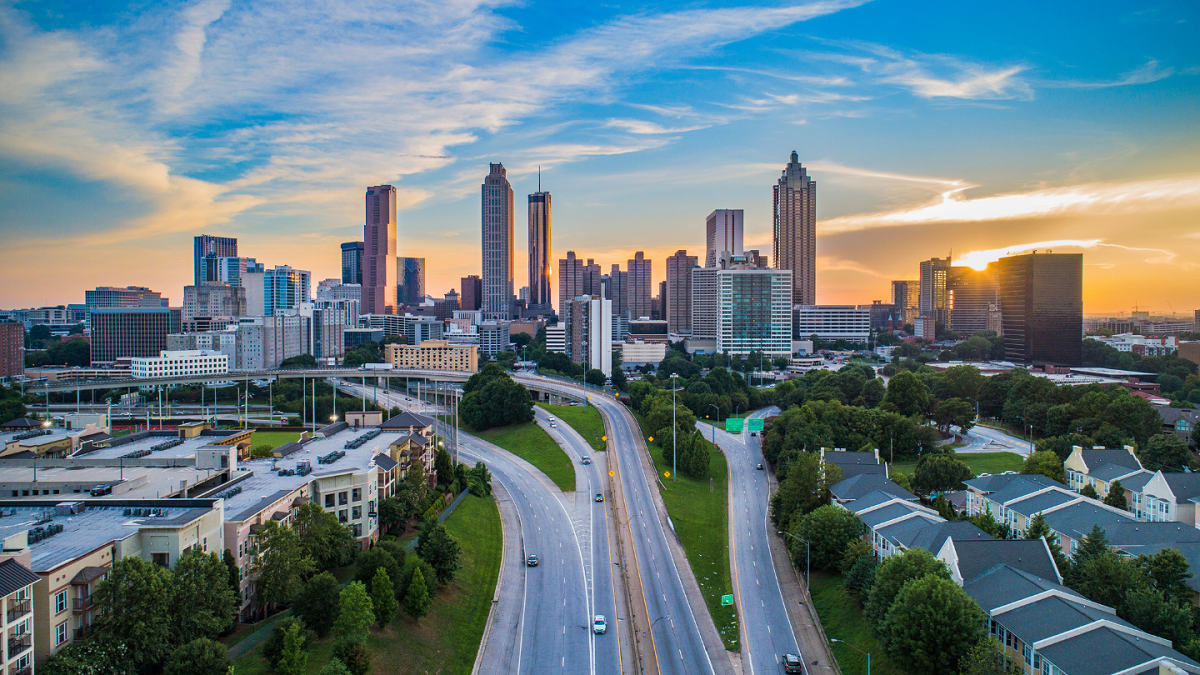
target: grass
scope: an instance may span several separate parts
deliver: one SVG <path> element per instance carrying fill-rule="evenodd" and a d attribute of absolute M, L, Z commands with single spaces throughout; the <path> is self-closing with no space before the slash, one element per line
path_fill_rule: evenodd
<path fill-rule="evenodd" d="M 578 406 L 537 404 L 548 412 L 569 425 L 587 441 L 595 451 L 601 452 L 606 450 L 605 433 L 604 425 L 601 416 L 594 406 Z"/>
<path fill-rule="evenodd" d="M 520 424 L 494 428 L 479 432 L 471 431 L 474 435 L 507 450 L 531 463 L 548 477 L 565 493 L 575 490 L 575 469 L 572 461 L 555 441 L 533 421 Z"/>
<path fill-rule="evenodd" d="M 490 609 L 499 571 L 502 543 L 500 518 L 493 499 L 468 496 L 446 521 L 447 530 L 460 545 L 462 552 L 459 571 L 454 582 L 441 589 L 435 597 L 429 614 L 418 624 L 402 613 L 386 630 L 374 629 L 366 642 L 372 656 L 372 670 L 377 675 L 386 673 L 419 674 L 466 675 L 472 670 Z M 334 641 L 331 637 L 311 645 L 305 675 L 317 675 L 332 657 Z M 235 665 L 238 675 L 271 675 L 270 667 L 260 656 L 261 648 L 257 648 L 238 660 Z"/>
<path fill-rule="evenodd" d="M 990 453 L 964 453 L 954 455 L 960 460 L 964 462 L 975 475 L 986 473 L 996 474 L 1006 471 L 1020 471 L 1024 464 L 1024 459 L 1015 453 L 1007 452 L 994 452 Z M 911 475 L 916 466 L 917 461 L 906 461 L 892 463 L 892 469 Z"/>
<path fill-rule="evenodd" d="M 300 436 L 300 432 L 260 431 L 255 431 L 252 436 L 251 441 L 252 448 L 261 445 L 270 445 L 272 449 L 289 442 L 294 442 L 299 440 Z"/>
<path fill-rule="evenodd" d="M 871 653 L 871 672 L 876 675 L 902 675 L 901 671 L 890 662 L 877 642 L 870 634 L 868 625 L 857 602 L 846 593 L 841 575 L 837 575 L 815 572 L 812 577 L 810 587 L 813 602 L 823 629 L 829 638 L 846 641 L 843 643 L 831 643 L 831 649 L 843 673 L 867 673 L 865 653 Z"/>
<path fill-rule="evenodd" d="M 721 606 L 721 595 L 733 594 L 728 548 L 728 467 L 724 455 L 719 452 L 711 452 L 710 471 L 712 479 L 712 492 L 709 479 L 696 480 L 680 475 L 677 482 L 662 476 L 672 468 L 663 459 L 662 450 L 656 443 L 648 443 L 659 477 L 665 486 L 660 488 L 664 503 L 717 629 L 727 650 L 740 651 L 740 642 L 737 618 L 737 606 Z M 648 437 L 642 416 L 636 415 L 644 437 Z"/>

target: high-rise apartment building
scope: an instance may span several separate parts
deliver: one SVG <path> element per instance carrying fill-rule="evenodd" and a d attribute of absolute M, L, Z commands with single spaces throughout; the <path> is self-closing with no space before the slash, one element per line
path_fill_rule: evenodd
<path fill-rule="evenodd" d="M 653 316 L 652 261 L 644 258 L 644 252 L 638 251 L 633 258 L 627 261 L 628 284 L 626 292 L 627 296 L 626 305 L 630 311 L 633 319 Z"/>
<path fill-rule="evenodd" d="M 208 280 L 203 268 L 204 258 L 209 257 L 237 257 L 237 239 L 230 237 L 221 237 L 206 235 L 194 236 L 194 285 L 200 285 L 203 281 Z"/>
<path fill-rule="evenodd" d="M 182 321 L 187 322 L 193 321 L 198 317 L 229 317 L 233 318 L 245 316 L 247 312 L 246 288 L 218 282 L 207 282 L 198 286 L 185 286 L 182 310 Z"/>
<path fill-rule="evenodd" d="M 893 280 L 891 284 L 892 288 L 892 302 L 897 308 L 900 314 L 900 319 L 906 323 L 911 323 L 919 314 L 920 284 L 919 280 Z"/>
<path fill-rule="evenodd" d="M 362 307 L 363 313 L 390 314 L 395 313 L 397 305 L 396 257 L 397 253 L 397 189 L 390 185 L 368 187 L 365 197 L 365 213 L 362 282 L 363 288 Z"/>
<path fill-rule="evenodd" d="M 23 375 L 24 369 L 23 349 L 24 343 L 24 327 L 22 323 L 13 321 L 2 321 L 0 325 L 0 378 L 11 378 Z"/>
<path fill-rule="evenodd" d="M 743 217 L 744 211 L 740 209 L 718 209 L 709 214 L 706 221 L 706 248 L 705 267 L 715 267 L 718 260 L 723 252 L 727 251 L 734 255 L 743 255 Z"/>
<path fill-rule="evenodd" d="M 289 266 L 277 266 L 261 273 L 247 273 L 244 277 L 246 316 L 271 316 L 286 310 L 297 310 L 301 303 L 311 301 L 311 272 L 294 269 Z"/>
<path fill-rule="evenodd" d="M 566 354 L 573 362 L 584 366 L 589 369 L 599 369 L 607 376 L 611 376 L 612 368 L 612 325 L 613 313 L 611 300 L 597 296 L 578 296 L 566 304 L 560 316 L 560 325 L 564 326 L 564 338 Z"/>
<path fill-rule="evenodd" d="M 262 272 L 264 268 L 263 263 L 258 263 L 254 258 L 240 257 L 227 257 L 207 256 L 201 259 L 201 284 L 208 282 L 219 282 L 237 286 L 241 286 L 241 276 L 246 273 Z"/>
<path fill-rule="evenodd" d="M 514 297 L 514 231 L 515 225 L 513 192 L 502 163 L 492 163 L 490 167 L 490 172 L 481 187 L 482 197 L 482 273 L 483 295 L 482 309 L 486 317 L 492 319 L 510 319 L 513 311 Z"/>
<path fill-rule="evenodd" d="M 113 307 L 159 307 L 163 306 L 161 294 L 145 287 L 133 286 L 128 286 L 123 288 L 113 287 L 98 287 L 94 290 L 85 290 L 85 305 L 89 310 L 98 308 Z"/>
<path fill-rule="evenodd" d="M 461 278 L 460 289 L 461 289 L 460 300 L 460 305 L 462 310 L 471 311 L 476 311 L 481 309 L 482 303 L 482 279 L 478 276 L 471 275 Z"/>
<path fill-rule="evenodd" d="M 1001 258 L 996 264 L 999 279 L 1005 358 L 1017 364 L 1032 365 L 1078 366 L 1082 364 L 1082 267 L 1082 254 L 1035 253 Z"/>
<path fill-rule="evenodd" d="M 774 252 L 776 269 L 793 271 L 793 297 L 796 304 L 811 305 L 816 303 L 815 265 L 816 257 L 816 202 L 817 184 L 807 174 L 807 170 L 798 162 L 798 154 L 794 151 L 774 189 Z"/>
<path fill-rule="evenodd" d="M 551 289 L 551 210 L 552 202 L 550 193 L 541 191 L 539 179 L 539 192 L 528 195 L 528 266 L 529 278 L 527 306 L 530 313 L 550 315 L 553 311 Z"/>
<path fill-rule="evenodd" d="M 363 278 L 363 260 L 365 248 L 364 242 L 349 242 L 341 244 L 342 278 L 342 284 L 362 284 Z"/>
<path fill-rule="evenodd" d="M 720 270 L 716 267 L 695 268 L 691 275 L 692 304 L 691 309 L 691 338 L 707 340 L 716 340 L 718 328 L 718 316 L 717 275 Z"/>
<path fill-rule="evenodd" d="M 727 254 L 716 272 L 717 317 L 716 346 L 717 352 L 746 355 L 756 351 L 768 356 L 789 356 L 791 352 L 792 330 L 792 297 L 793 283 L 791 270 L 751 267 L 743 256 L 731 256 Z"/>
<path fill-rule="evenodd" d="M 90 341 L 91 363 L 95 365 L 115 363 L 118 358 L 155 356 L 167 348 L 167 336 L 172 333 L 179 333 L 181 329 L 181 312 L 180 308 L 154 307 L 107 307 L 93 309 L 90 313 L 91 336 Z"/>
<path fill-rule="evenodd" d="M 584 264 L 582 259 L 577 258 L 574 251 L 568 251 L 565 259 L 558 260 L 558 311 L 561 316 L 566 306 L 572 299 L 581 295 L 591 295 L 584 292 Z"/>
<path fill-rule="evenodd" d="M 948 257 L 943 259 L 935 258 L 920 262 L 919 300 L 918 307 L 919 315 L 923 317 L 933 317 L 935 321 L 946 325 L 948 317 L 947 292 L 947 278 L 952 261 Z"/>
<path fill-rule="evenodd" d="M 696 267 L 696 256 L 689 256 L 687 251 L 676 251 L 676 255 L 667 258 L 667 275 L 665 300 L 667 320 L 667 329 L 674 333 L 691 333 L 691 273 Z"/>
<path fill-rule="evenodd" d="M 989 311 L 999 303 L 999 284 L 996 265 L 992 263 L 983 270 L 978 270 L 965 266 L 952 266 L 947 273 L 946 290 L 948 322 L 949 329 L 965 338 L 970 336 L 976 332 L 989 330 Z"/>
<path fill-rule="evenodd" d="M 619 264 L 613 264 L 608 279 L 608 296 L 613 302 L 613 311 L 615 315 L 625 315 L 630 311 L 629 304 L 629 273 L 621 270 Z"/>
<path fill-rule="evenodd" d="M 398 279 L 397 296 L 398 305 L 416 306 L 422 303 L 426 294 L 425 279 L 425 258 L 405 257 L 398 257 L 396 261 L 396 278 Z"/>

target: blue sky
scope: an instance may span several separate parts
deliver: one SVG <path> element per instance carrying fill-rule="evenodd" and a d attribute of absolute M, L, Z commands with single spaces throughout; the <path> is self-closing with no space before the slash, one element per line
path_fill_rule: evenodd
<path fill-rule="evenodd" d="M 364 186 L 391 182 L 401 190 L 400 252 L 427 258 L 429 291 L 440 294 L 479 269 L 479 186 L 491 161 L 504 162 L 517 195 L 517 287 L 524 285 L 524 195 L 535 190 L 537 166 L 554 200 L 554 257 L 570 250 L 608 266 L 644 249 L 662 278 L 665 258 L 679 248 L 702 253 L 704 217 L 714 208 L 745 208 L 748 244 L 770 252 L 771 187 L 793 148 L 819 183 L 818 298 L 823 303 L 886 299 L 889 279 L 913 277 L 919 260 L 950 252 L 968 262 L 1034 246 L 1085 251 L 1085 312 L 1189 311 L 1200 306 L 1196 270 L 1200 231 L 1200 6 L 1192 2 L 963 3 L 959 2 L 657 3 L 360 2 L 284 3 L 204 0 L 147 4 L 26 2 L 0 5 L 0 225 L 10 258 L 1 273 L 6 307 L 80 302 L 85 286 L 147 284 L 178 302 L 191 276 L 190 237 L 201 232 L 238 236 L 243 256 L 310 269 L 318 279 L 338 275 L 338 243 L 360 238 Z"/>

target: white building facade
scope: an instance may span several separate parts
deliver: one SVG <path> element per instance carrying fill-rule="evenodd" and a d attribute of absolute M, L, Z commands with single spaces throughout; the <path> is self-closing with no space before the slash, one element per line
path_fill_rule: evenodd
<path fill-rule="evenodd" d="M 794 330 L 797 337 L 808 337 L 814 335 L 823 340 L 845 339 L 854 342 L 866 342 L 870 335 L 870 309 L 859 309 L 853 305 L 796 305 L 795 310 L 795 321 Z"/>
<path fill-rule="evenodd" d="M 131 364 L 131 375 L 136 379 L 224 374 L 229 372 L 229 356 L 220 352 L 200 350 L 172 351 L 163 350 L 158 357 L 133 357 Z"/>

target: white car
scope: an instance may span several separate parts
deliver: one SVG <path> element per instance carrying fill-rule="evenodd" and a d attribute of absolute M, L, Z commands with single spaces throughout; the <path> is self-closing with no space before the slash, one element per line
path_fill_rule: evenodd
<path fill-rule="evenodd" d="M 606 633 L 606 619 L 604 615 L 595 615 L 593 623 L 593 632 L 596 634 L 602 634 Z"/>

